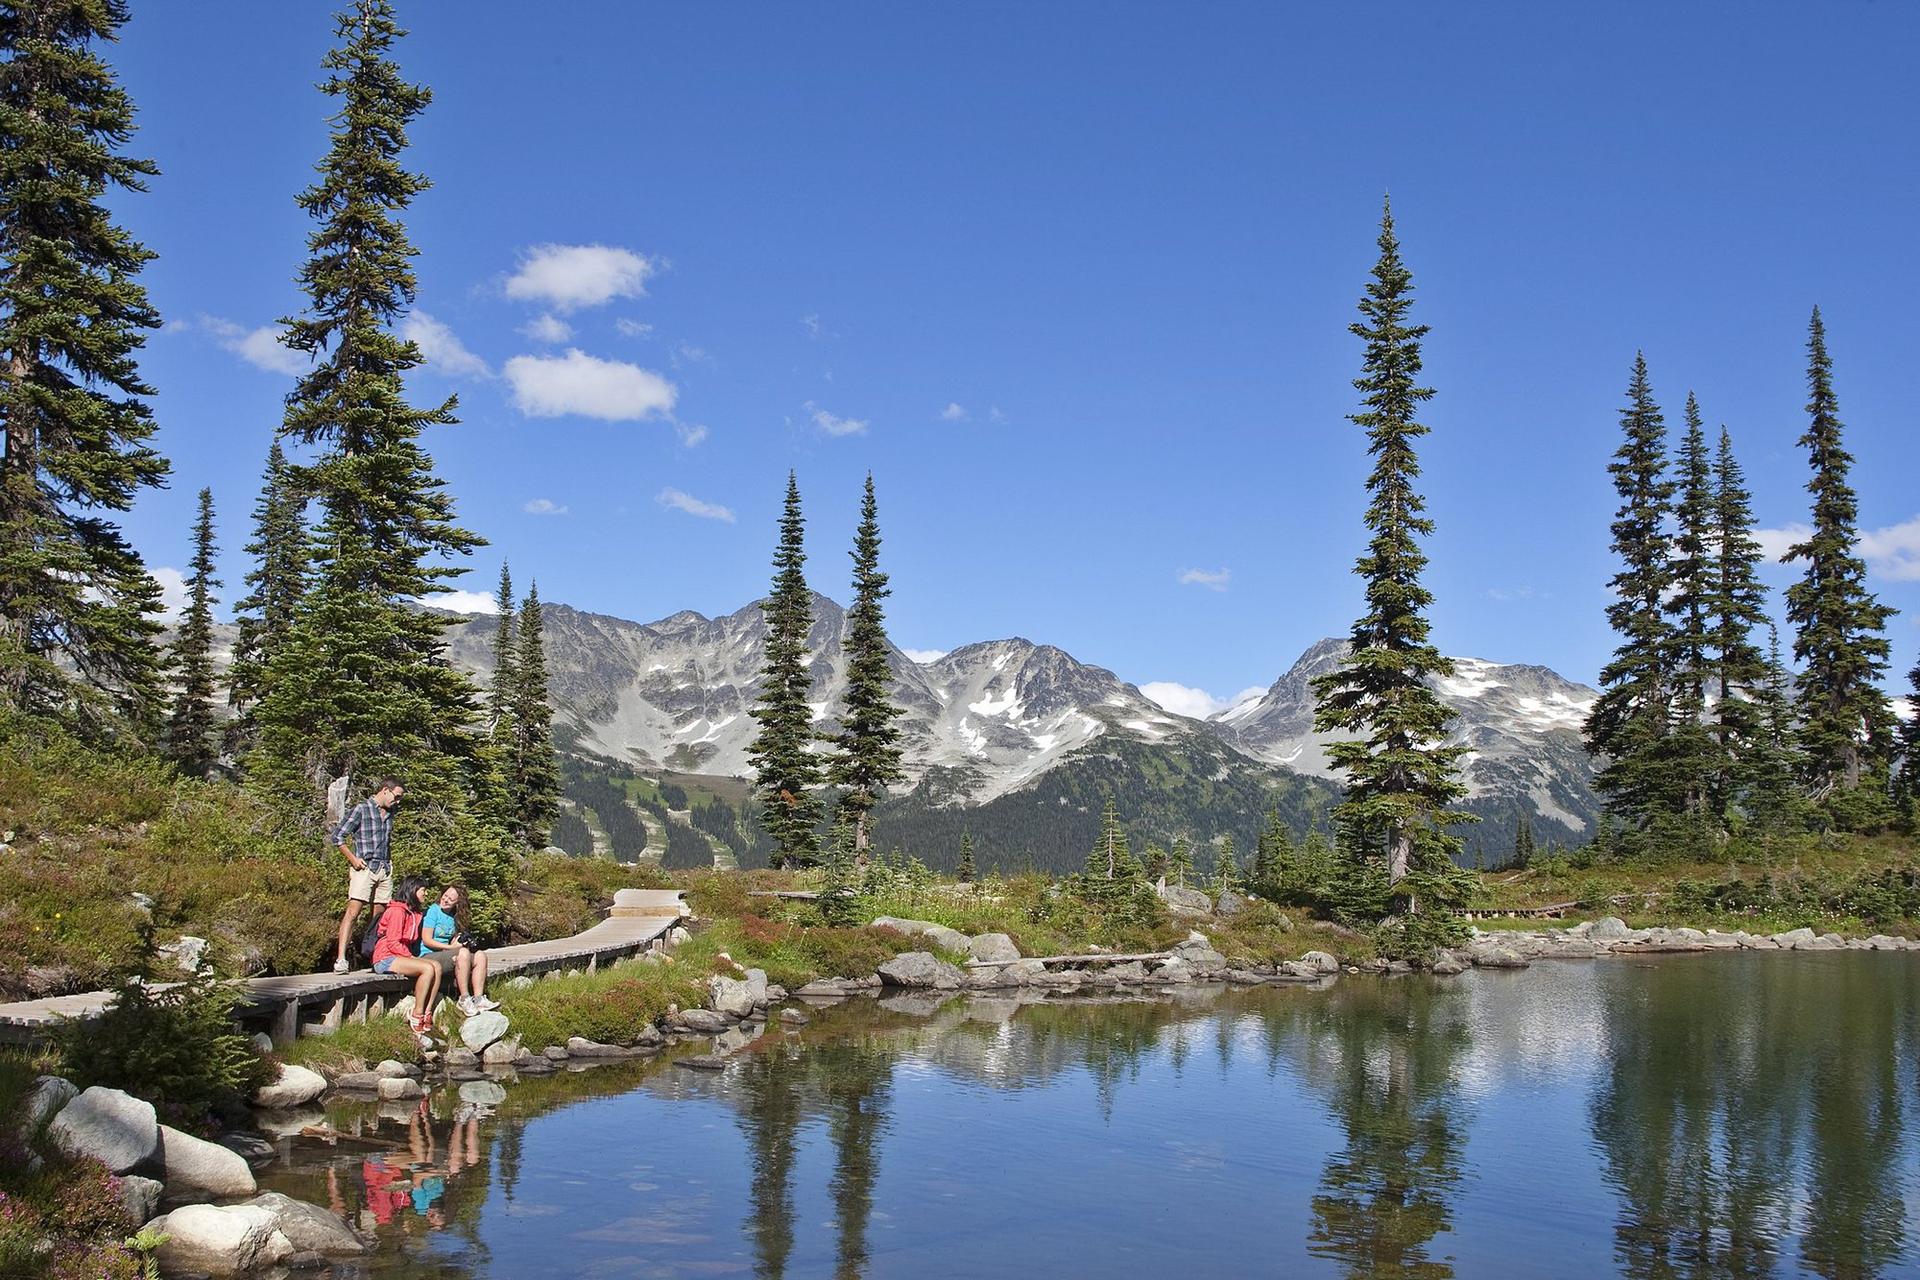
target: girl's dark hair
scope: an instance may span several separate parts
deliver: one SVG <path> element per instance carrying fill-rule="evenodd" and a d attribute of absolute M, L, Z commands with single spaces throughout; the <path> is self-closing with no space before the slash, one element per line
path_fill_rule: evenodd
<path fill-rule="evenodd" d="M 458 896 L 453 915 L 461 933 L 470 933 L 469 904 L 469 894 L 463 885 L 455 883 L 447 887 L 456 892 Z"/>
<path fill-rule="evenodd" d="M 411 910 L 418 912 L 423 910 L 419 895 L 430 887 L 427 881 L 419 876 L 408 876 L 402 880 L 395 896 Z"/>

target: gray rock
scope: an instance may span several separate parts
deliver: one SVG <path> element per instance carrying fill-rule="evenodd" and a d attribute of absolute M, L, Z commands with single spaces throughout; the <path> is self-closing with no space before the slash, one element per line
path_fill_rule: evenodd
<path fill-rule="evenodd" d="M 1573 937 L 1563 937 L 1552 941 L 1537 954 L 1548 957 L 1564 959 L 1593 959 L 1603 954 L 1601 945 L 1587 938 Z"/>
<path fill-rule="evenodd" d="M 162 1183 L 155 1179 L 133 1175 L 127 1175 L 118 1178 L 118 1192 L 120 1201 L 132 1221 L 144 1223 L 151 1219 L 158 1210 L 164 1189 Z"/>
<path fill-rule="evenodd" d="M 378 1063 L 373 1070 L 376 1075 L 385 1078 L 408 1077 L 417 1079 L 421 1073 L 417 1066 L 389 1058 Z"/>
<path fill-rule="evenodd" d="M 1228 967 L 1228 962 L 1225 956 L 1210 947 L 1193 947 L 1195 948 L 1176 949 L 1175 956 L 1184 962 L 1198 974 L 1206 974 L 1218 972 Z"/>
<path fill-rule="evenodd" d="M 1710 949 L 1737 949 L 1743 945 L 1747 935 L 1738 932 L 1730 933 L 1717 930 L 1707 930 L 1704 935 L 1705 945 Z"/>
<path fill-rule="evenodd" d="M 986 933 L 969 938 L 967 950 L 973 959 L 983 961 L 1018 961 L 1022 956 L 1008 934 L 1002 933 Z"/>
<path fill-rule="evenodd" d="M 755 1007 L 765 1006 L 770 1000 L 770 989 L 766 972 L 759 968 L 747 968 L 746 973 L 746 983 Z"/>
<path fill-rule="evenodd" d="M 547 1046 L 541 1050 L 541 1055 L 550 1061 L 559 1062 L 568 1060 L 571 1056 L 566 1048 L 558 1046 Z"/>
<path fill-rule="evenodd" d="M 257 1052 L 264 1055 L 274 1052 L 274 1045 L 269 1034 L 262 1032 L 256 1032 L 249 1039 Z"/>
<path fill-rule="evenodd" d="M 1816 936 L 1812 928 L 1801 928 L 1772 935 L 1772 941 L 1779 947 L 1783 949 L 1793 949 L 1803 943 L 1812 941 Z"/>
<path fill-rule="evenodd" d="M 422 1097 L 424 1092 L 420 1082 L 409 1077 L 385 1077 L 380 1080 L 377 1090 L 379 1098 L 384 1101 L 398 1101 L 416 1099 Z"/>
<path fill-rule="evenodd" d="M 31 1135 L 48 1119 L 53 1116 L 79 1095 L 79 1089 L 65 1078 L 49 1075 L 41 1075 L 24 1098 L 21 1108 L 19 1129 L 22 1134 Z"/>
<path fill-rule="evenodd" d="M 566 1054 L 575 1057 L 629 1057 L 629 1051 L 623 1047 L 599 1043 L 580 1037 L 570 1037 L 566 1045 Z"/>
<path fill-rule="evenodd" d="M 327 1088 L 326 1078 L 304 1066 L 288 1064 L 280 1066 L 276 1079 L 258 1090 L 252 1100 L 254 1106 L 276 1109 L 285 1109 L 302 1105 L 320 1097 Z"/>
<path fill-rule="evenodd" d="M 705 1034 L 718 1034 L 733 1025 L 734 1019 L 715 1011 L 703 1009 L 686 1009 L 672 1016 L 669 1020 L 670 1024 L 680 1029 Z"/>
<path fill-rule="evenodd" d="M 1236 985 L 1258 985 L 1267 981 L 1272 975 L 1265 974 L 1252 970 L 1237 968 L 1229 968 L 1220 975 L 1228 983 Z M 1109 973 L 1096 976 L 1111 978 L 1113 976 Z"/>
<path fill-rule="evenodd" d="M 457 1045 L 449 1048 L 444 1059 L 445 1066 L 450 1070 L 459 1070 L 470 1069 L 479 1064 L 479 1054 L 462 1046 Z"/>
<path fill-rule="evenodd" d="M 207 966 L 206 954 L 209 946 L 207 939 L 191 936 L 183 936 L 174 942 L 156 947 L 156 953 L 170 962 L 179 972 L 189 975 L 197 974 Z"/>
<path fill-rule="evenodd" d="M 1758 950 L 1775 950 L 1780 949 L 1779 944 L 1772 937 L 1748 935 L 1742 945 L 1743 949 Z"/>
<path fill-rule="evenodd" d="M 842 984 L 838 978 L 814 979 L 802 986 L 795 994 L 803 998 L 812 997 L 839 997 L 845 993 Z"/>
<path fill-rule="evenodd" d="M 264 1207 L 248 1204 L 227 1206 L 186 1205 L 146 1224 L 148 1230 L 164 1233 L 169 1239 L 155 1252 L 162 1271 L 169 1274 L 198 1272 L 223 1278 L 275 1266 L 295 1251 L 286 1236 L 278 1230 L 276 1214 Z"/>
<path fill-rule="evenodd" d="M 1340 966 L 1338 959 L 1331 954 L 1321 950 L 1314 950 L 1306 953 L 1299 958 L 1302 963 L 1311 964 L 1320 974 L 1333 974 L 1338 973 Z"/>
<path fill-rule="evenodd" d="M 1619 917 L 1607 916 L 1592 922 L 1587 928 L 1587 936 L 1593 940 L 1610 942 L 1625 940 L 1635 933 Z"/>
<path fill-rule="evenodd" d="M 631 1043 L 631 1047 L 643 1050 L 654 1050 L 665 1043 L 665 1035 L 660 1029 L 652 1024 L 646 1024 L 638 1032 Z"/>
<path fill-rule="evenodd" d="M 1797 951 L 1828 951 L 1844 949 L 1846 945 L 1844 940 L 1838 935 L 1832 934 L 1816 935 L 1810 939 L 1796 942 L 1793 949 Z"/>
<path fill-rule="evenodd" d="M 160 1130 L 166 1194 L 171 1199 L 222 1199 L 254 1195 L 257 1187 L 251 1168 L 245 1158 L 223 1146 L 199 1138 L 162 1124 Z"/>
<path fill-rule="evenodd" d="M 1877 934 L 1869 937 L 1865 940 L 1870 948 L 1876 950 L 1901 950 L 1901 939 L 1889 935 Z"/>
<path fill-rule="evenodd" d="M 1530 967 L 1530 961 L 1511 948 L 1502 946 L 1476 946 L 1470 949 L 1470 962 L 1474 967 L 1504 969 L 1522 969 Z"/>
<path fill-rule="evenodd" d="M 1232 917 L 1242 913 L 1251 905 L 1250 899 L 1234 890 L 1222 890 L 1214 903 L 1214 912 L 1221 917 Z"/>
<path fill-rule="evenodd" d="M 491 1080 L 484 1079 L 462 1083 L 457 1093 L 461 1101 L 480 1106 L 498 1106 L 505 1102 L 507 1094 L 503 1086 Z"/>
<path fill-rule="evenodd" d="M 464 1046 L 472 1052 L 482 1054 L 492 1045 L 506 1037 L 510 1028 L 509 1021 L 505 1015 L 497 1011 L 486 1011 L 464 1019 L 460 1027 L 460 1038 Z"/>
<path fill-rule="evenodd" d="M 784 986 L 776 983 L 768 983 L 766 987 L 766 1003 L 778 1004 L 783 1002 L 789 998 L 789 994 Z M 750 978 L 753 971 L 750 970 Z"/>
<path fill-rule="evenodd" d="M 1469 966 L 1460 956 L 1451 952 L 1443 952 L 1433 962 L 1430 972 L 1440 976 L 1452 976 L 1465 972 Z"/>
<path fill-rule="evenodd" d="M 1118 983 L 1133 983 L 1145 981 L 1147 975 L 1145 964 L 1139 961 L 1132 961 L 1109 968 L 1108 972 Z"/>
<path fill-rule="evenodd" d="M 872 921 L 872 927 L 885 927 L 910 936 L 923 937 L 934 946 L 942 950 L 963 954 L 968 951 L 968 938 L 957 931 L 933 922 L 882 916 Z"/>
<path fill-rule="evenodd" d="M 911 988 L 929 988 L 941 990 L 958 990 L 966 977 L 960 969 L 927 952 L 911 952 L 898 955 L 879 967 L 878 974 L 887 985 Z"/>
<path fill-rule="evenodd" d="M 332 1083 L 335 1089 L 356 1092 L 372 1093 L 376 1091 L 381 1080 L 387 1078 L 373 1071 L 344 1073 L 336 1076 Z"/>
<path fill-rule="evenodd" d="M 1212 901 L 1206 893 L 1196 889 L 1174 885 L 1160 886 L 1157 893 L 1173 914 L 1200 917 L 1211 916 L 1213 911 Z"/>
<path fill-rule="evenodd" d="M 49 1138 L 63 1151 L 71 1155 L 96 1158 L 114 1174 L 158 1175 L 164 1170 L 159 1123 L 152 1105 L 118 1090 L 94 1085 L 67 1103 L 55 1116 L 48 1129 Z"/>
<path fill-rule="evenodd" d="M 747 982 L 716 975 L 708 979 L 707 1002 L 708 1008 L 715 1012 L 737 1018 L 744 1017 L 751 1013 L 755 1005 L 754 999 Z"/>
<path fill-rule="evenodd" d="M 527 990 L 534 986 L 534 980 L 528 975 L 517 975 L 508 979 L 505 984 L 505 988 L 509 990 Z"/>
<path fill-rule="evenodd" d="M 997 967 L 1004 985 L 1026 986 L 1044 982 L 1051 976 L 1047 966 L 1037 958 L 1020 959 L 1012 964 Z"/>
<path fill-rule="evenodd" d="M 1157 964 L 1152 976 L 1157 981 L 1172 983 L 1191 982 L 1195 977 L 1194 967 L 1185 960 L 1177 956 Z"/>
<path fill-rule="evenodd" d="M 370 1245 L 332 1213 L 316 1205 L 297 1200 L 278 1192 L 267 1192 L 254 1197 L 248 1204 L 272 1213 L 275 1226 L 296 1252 L 312 1252 L 328 1257 L 356 1256 L 367 1251 Z"/>
<path fill-rule="evenodd" d="M 262 1168 L 274 1161 L 278 1154 L 274 1145 L 259 1134 L 240 1132 L 228 1132 L 219 1138 L 217 1143 L 243 1158 L 253 1170 Z"/>

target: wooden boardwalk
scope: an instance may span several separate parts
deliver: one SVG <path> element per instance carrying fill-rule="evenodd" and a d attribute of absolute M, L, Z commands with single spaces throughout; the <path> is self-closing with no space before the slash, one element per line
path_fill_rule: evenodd
<path fill-rule="evenodd" d="M 238 980 L 241 996 L 235 1015 L 242 1027 L 267 1031 L 276 1044 L 286 1044 L 304 1032 L 325 1034 L 347 1021 L 362 1022 L 381 1015 L 411 992 L 412 980 L 360 969 L 347 974 L 315 973 Z M 487 949 L 490 983 L 516 975 L 535 977 L 595 971 L 602 965 L 662 946 L 668 933 L 689 911 L 678 890 L 618 890 L 607 919 L 576 935 L 560 939 Z M 113 992 L 99 991 L 0 1005 L 0 1042 L 22 1043 L 43 1040 L 60 1022 L 98 1018 L 115 996 Z"/>

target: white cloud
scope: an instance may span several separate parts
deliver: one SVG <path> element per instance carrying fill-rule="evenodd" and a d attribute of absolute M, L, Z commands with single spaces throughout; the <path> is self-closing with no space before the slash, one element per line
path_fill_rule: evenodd
<path fill-rule="evenodd" d="M 161 588 L 161 600 L 160 615 L 166 622 L 171 623 L 178 620 L 184 612 L 188 602 L 188 591 L 184 576 L 180 570 L 170 567 L 159 567 L 151 570 L 151 575 Z"/>
<path fill-rule="evenodd" d="M 916 664 L 923 665 L 932 663 L 945 656 L 948 651 L 933 649 L 917 649 L 907 648 L 900 651 Z"/>
<path fill-rule="evenodd" d="M 519 328 L 518 332 L 532 341 L 549 344 L 557 344 L 570 340 L 573 331 L 569 324 L 550 313 L 544 313 Z"/>
<path fill-rule="evenodd" d="M 683 341 L 676 344 L 671 357 L 674 367 L 679 368 L 693 364 L 703 364 L 711 366 L 715 364 L 713 357 L 704 349 L 696 345 Z"/>
<path fill-rule="evenodd" d="M 965 421 L 969 416 L 967 410 L 957 402 L 949 402 L 940 413 L 940 418 L 944 421 L 950 422 Z"/>
<path fill-rule="evenodd" d="M 515 405 L 529 417 L 583 416 L 609 421 L 631 421 L 672 413 L 678 389 L 660 375 L 632 364 L 595 358 L 577 349 L 569 349 L 564 356 L 515 356 L 507 361 L 502 372 L 513 388 Z"/>
<path fill-rule="evenodd" d="M 213 335 L 223 348 L 241 357 L 256 367 L 271 372 L 288 375 L 298 375 L 312 367 L 308 356 L 282 345 L 283 330 L 276 324 L 265 325 L 251 330 L 219 317 L 202 314 L 199 325 Z"/>
<path fill-rule="evenodd" d="M 523 505 L 522 510 L 526 513 L 534 515 L 564 515 L 568 513 L 569 508 L 561 504 L 557 504 L 549 499 L 543 497 L 530 500 Z"/>
<path fill-rule="evenodd" d="M 449 327 L 426 312 L 415 309 L 401 324 L 401 336 L 417 345 L 429 368 L 449 377 L 491 377 L 491 371 L 485 361 L 466 348 Z"/>
<path fill-rule="evenodd" d="M 990 407 L 988 415 L 989 421 L 995 424 L 1004 424 L 1008 420 L 1006 414 L 996 405 Z"/>
<path fill-rule="evenodd" d="M 811 413 L 811 422 L 822 431 L 831 436 L 839 437 L 848 435 L 865 433 L 870 425 L 870 420 L 861 420 L 837 416 L 818 406 L 813 401 L 807 401 L 803 407 Z"/>
<path fill-rule="evenodd" d="M 497 599 L 492 593 L 462 590 L 452 590 L 418 598 L 419 602 L 430 607 L 463 614 L 495 615 L 498 611 Z"/>
<path fill-rule="evenodd" d="M 656 263 L 627 249 L 615 246 L 546 244 L 533 247 L 525 255 L 517 271 L 507 280 L 505 290 L 509 298 L 543 302 L 562 312 L 602 305 L 616 298 L 645 296 L 645 281 L 656 272 Z"/>
<path fill-rule="evenodd" d="M 1920 581 L 1920 515 L 1878 530 L 1869 530 L 1859 534 L 1854 550 L 1875 574 L 1893 581 Z M 1811 536 L 1812 528 L 1803 522 L 1794 522 L 1780 528 L 1755 530 L 1754 535 L 1763 555 L 1774 561 L 1783 561 L 1791 546 L 1805 541 Z"/>
<path fill-rule="evenodd" d="M 735 513 L 727 507 L 701 500 L 675 488 L 666 488 L 661 491 L 656 500 L 662 506 L 684 512 L 697 517 L 735 523 Z"/>
<path fill-rule="evenodd" d="M 1143 684 L 1138 687 L 1144 695 L 1168 712 L 1202 720 L 1251 699 L 1262 696 L 1268 691 L 1262 686 L 1254 686 L 1243 690 L 1226 699 L 1219 699 L 1202 689 L 1173 682 L 1160 681 Z"/>
<path fill-rule="evenodd" d="M 647 338 L 654 332 L 654 326 L 650 323 L 623 317 L 615 320 L 615 328 L 623 336 L 631 338 Z"/>
<path fill-rule="evenodd" d="M 1217 592 L 1224 592 L 1228 587 L 1231 575 L 1230 569 L 1224 568 L 1210 571 L 1194 568 L 1188 568 L 1180 571 L 1176 580 L 1183 585 L 1200 585 Z"/>
<path fill-rule="evenodd" d="M 696 447 L 708 438 L 709 430 L 705 424 L 687 424 L 676 422 L 675 429 L 679 436 L 683 446 L 689 448 Z"/>

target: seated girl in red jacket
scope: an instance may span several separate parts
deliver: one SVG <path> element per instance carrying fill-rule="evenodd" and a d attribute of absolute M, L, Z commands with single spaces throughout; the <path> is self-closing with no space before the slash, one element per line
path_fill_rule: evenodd
<path fill-rule="evenodd" d="M 417 955 L 428 891 L 427 883 L 418 877 L 408 877 L 385 908 L 377 924 L 376 943 L 372 959 L 374 972 L 414 978 L 414 1009 L 410 1021 L 413 1032 L 425 1048 L 431 1043 L 432 1022 L 431 1013 L 439 992 L 441 970 L 438 964 Z"/>

